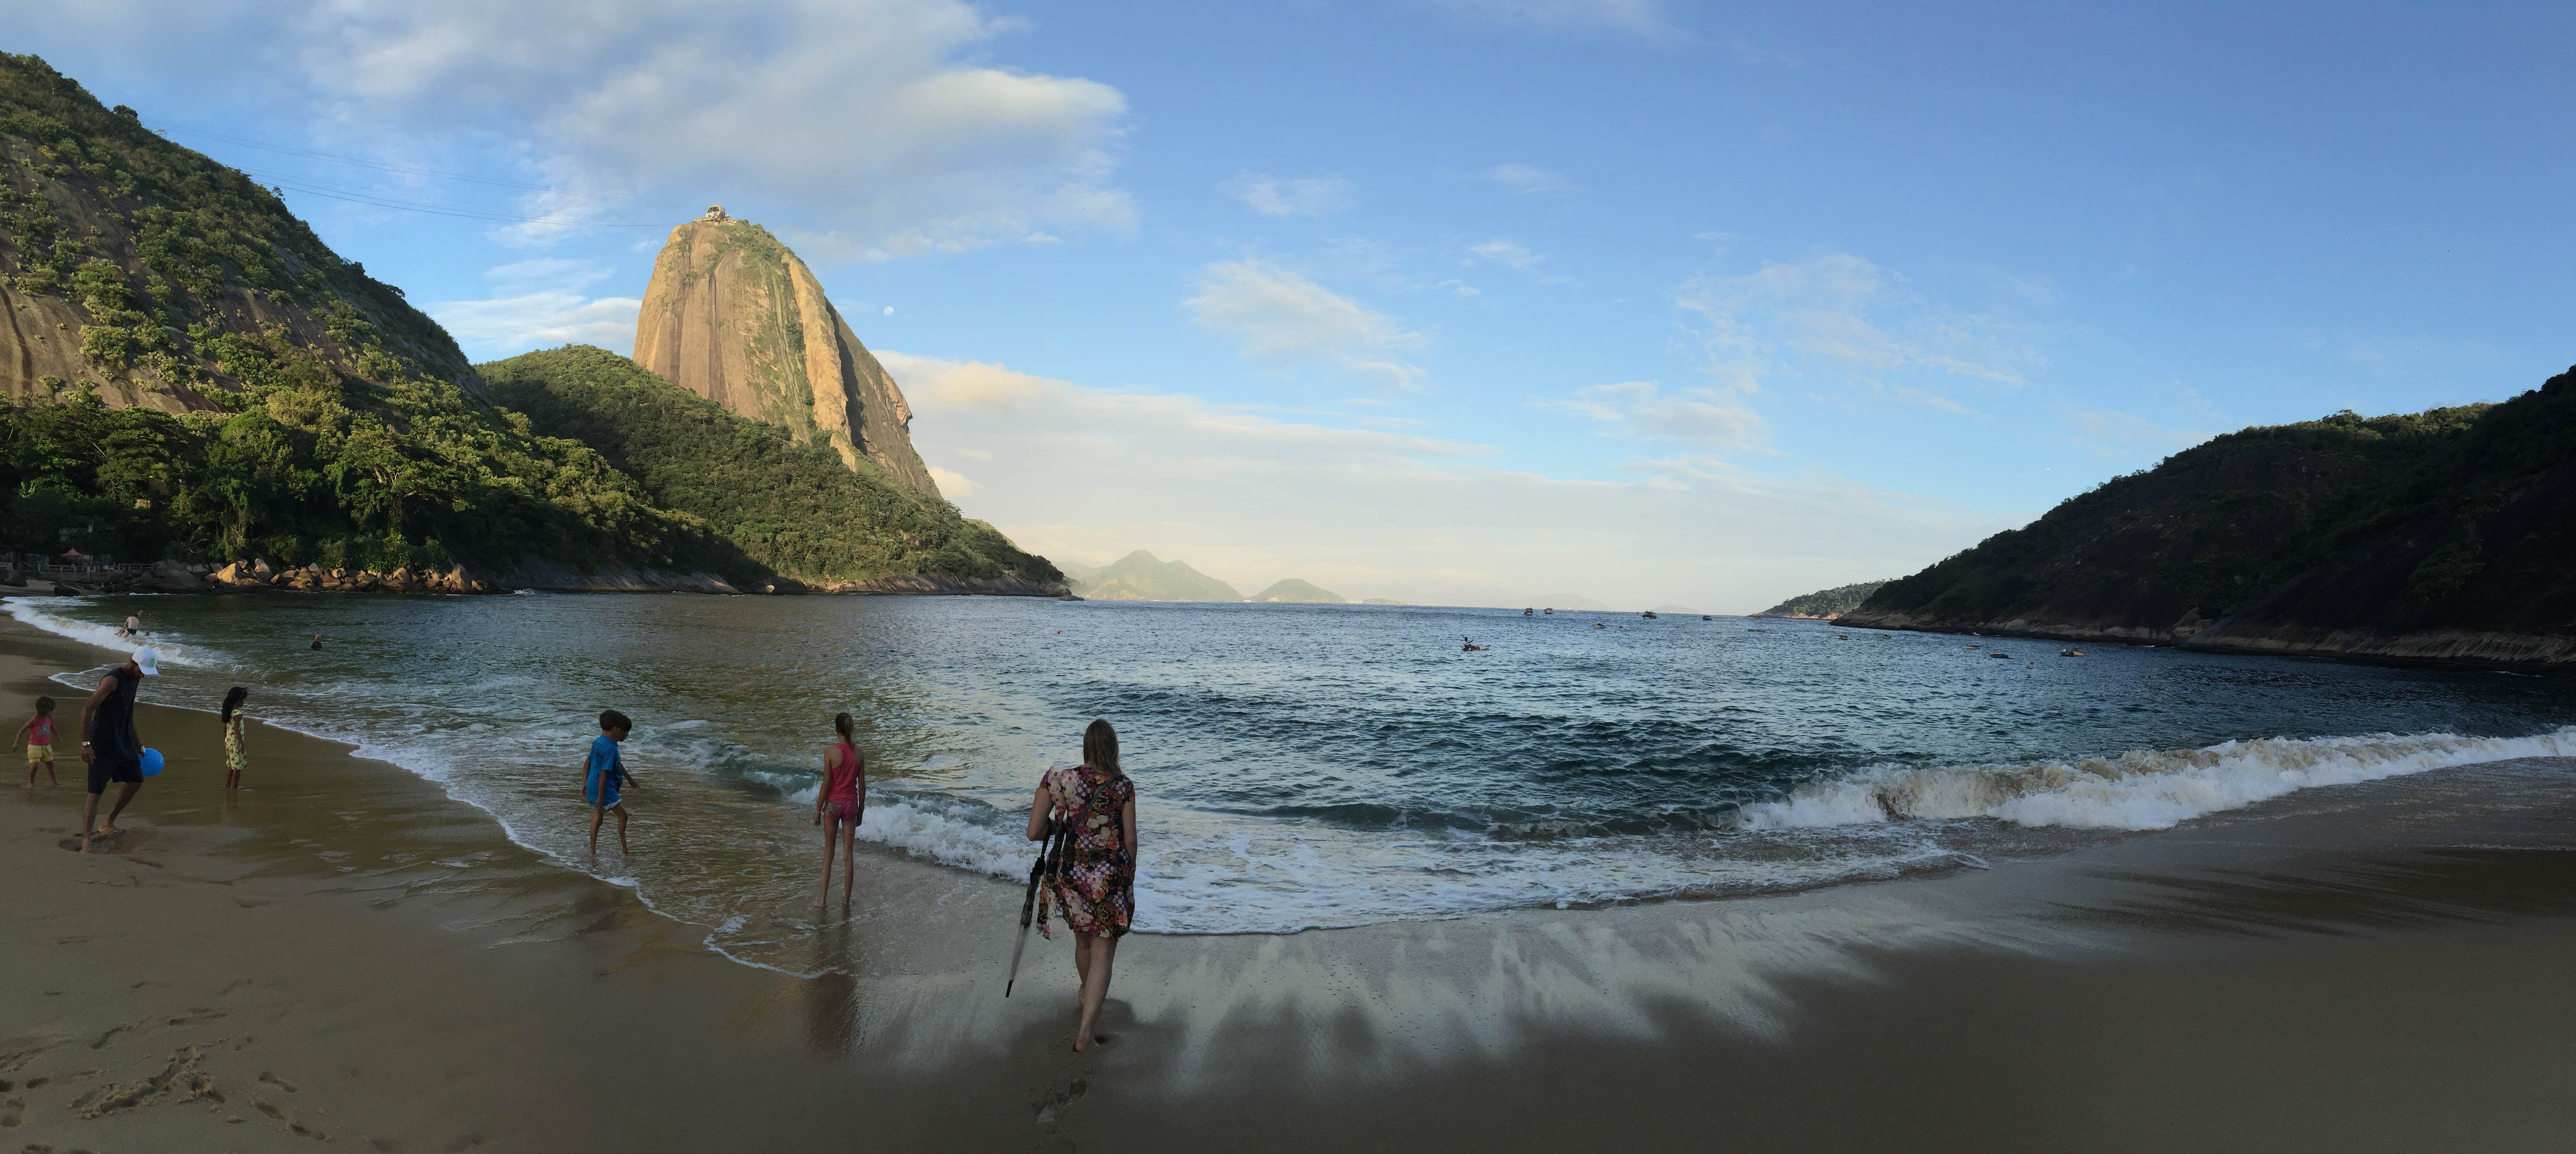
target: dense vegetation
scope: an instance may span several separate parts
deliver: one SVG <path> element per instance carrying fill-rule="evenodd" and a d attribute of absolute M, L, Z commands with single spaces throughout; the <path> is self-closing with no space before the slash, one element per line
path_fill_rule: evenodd
<path fill-rule="evenodd" d="M 2444 597 L 2476 578 L 2500 549 L 2557 548 L 2524 530 L 2524 516 L 2495 517 L 2516 500 L 2554 500 L 2576 464 L 2576 369 L 2510 401 L 2372 418 L 2344 412 L 2317 421 L 2246 429 L 2172 456 L 2152 470 L 2117 478 L 2059 505 L 2028 527 L 2004 532 L 1881 590 L 1864 605 L 1862 616 L 1901 614 L 1948 622 L 1998 621 L 2045 607 L 2057 617 L 2106 613 L 2149 600 L 2211 621 L 2246 607 L 2300 576 L 2401 540 L 2412 550 L 2399 595 L 2417 603 Z M 2487 540 L 2489 534 L 2510 531 L 2511 541 Z"/>
<path fill-rule="evenodd" d="M 963 517 L 952 504 L 895 485 L 864 457 L 853 470 L 829 445 L 796 442 L 785 429 L 738 417 L 607 350 L 570 345 L 479 366 L 495 401 L 526 414 L 537 431 L 586 443 L 639 482 L 656 503 L 695 517 L 751 560 L 782 574 L 812 582 L 862 581 L 911 574 L 972 578 L 1016 578 L 1042 584 L 1063 580 L 1048 561 L 1021 551 L 990 525 Z"/>
<path fill-rule="evenodd" d="M 31 163 L 0 167 L 0 272 L 31 301 L 59 297 L 85 319 L 80 342 L 96 379 L 48 380 L 0 414 L 0 547 L 48 553 L 71 547 L 131 560 L 252 558 L 357 568 L 444 567 L 452 557 L 501 569 L 535 553 L 581 568 L 616 562 L 702 569 L 732 555 L 693 518 L 656 508 L 634 482 L 578 443 L 536 435 L 525 420 L 492 407 L 448 335 L 386 287 L 332 253 L 269 192 L 237 173 L 146 131 L 129 110 L 111 111 L 35 57 L 0 55 L 0 149 Z M 176 411 L 105 405 L 96 388 L 111 380 L 143 380 Z"/>
<path fill-rule="evenodd" d="M 472 385 L 466 361 L 444 330 L 406 303 L 400 290 L 368 277 L 361 265 L 340 259 L 270 191 L 243 174 L 153 134 L 129 108 L 106 109 L 78 84 L 34 56 L 0 53 L 0 145 L 17 164 L 0 165 L 0 240 L 11 285 L 25 294 L 64 298 L 84 309 L 80 344 L 92 369 L 105 376 L 141 372 L 157 390 L 185 396 L 228 374 L 215 335 L 259 328 L 257 321 L 291 318 L 311 327 L 296 336 L 364 378 L 422 374 Z"/>
<path fill-rule="evenodd" d="M 1773 617 L 1833 618 L 1849 612 L 1863 603 L 1874 593 L 1889 582 L 1882 580 L 1849 584 L 1794 597 L 1752 616 Z"/>

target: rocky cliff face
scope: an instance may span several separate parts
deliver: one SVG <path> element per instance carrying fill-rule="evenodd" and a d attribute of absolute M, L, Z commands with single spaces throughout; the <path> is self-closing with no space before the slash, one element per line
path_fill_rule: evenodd
<path fill-rule="evenodd" d="M 2560 668 L 2576 667 L 2576 369 L 2508 402 L 2373 419 L 2345 414 L 2299 425 L 2245 430 L 2175 456 L 2151 472 L 2121 478 L 2064 503 L 2036 521 L 1883 588 L 1839 621 L 1840 625 L 2176 644 L 2215 650 L 2326 655 L 2406 662 Z"/>
<path fill-rule="evenodd" d="M 913 492 L 936 498 L 938 490 L 908 436 L 911 412 L 896 384 L 827 299 L 807 265 L 760 226 L 711 211 L 706 217 L 675 227 L 658 258 L 639 313 L 633 359 L 643 367 L 742 416 L 787 428 L 801 440 L 831 445 L 854 470 L 864 461 Z"/>

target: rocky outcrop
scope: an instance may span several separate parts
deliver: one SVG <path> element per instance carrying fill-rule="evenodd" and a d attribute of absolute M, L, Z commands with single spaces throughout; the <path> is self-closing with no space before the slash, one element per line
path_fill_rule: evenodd
<path fill-rule="evenodd" d="M 1833 620 L 1858 607 L 1888 581 L 1880 580 L 1840 586 L 1794 597 L 1749 617 Z"/>
<path fill-rule="evenodd" d="M 939 490 L 908 437 L 911 412 L 898 386 L 829 301 L 805 263 L 761 227 L 711 210 L 706 217 L 676 226 L 658 257 L 638 315 L 633 361 L 664 378 L 745 417 L 786 428 L 801 440 L 830 444 L 854 470 L 865 460 L 901 486 L 936 499 Z"/>

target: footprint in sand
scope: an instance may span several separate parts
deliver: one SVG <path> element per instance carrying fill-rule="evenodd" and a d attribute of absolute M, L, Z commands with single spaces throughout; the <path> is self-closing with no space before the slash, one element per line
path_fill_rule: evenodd
<path fill-rule="evenodd" d="M 1087 1079 L 1076 1079 L 1062 1089 L 1051 1091 L 1042 1098 L 1035 1114 L 1035 1121 L 1042 1125 L 1051 1126 L 1060 1120 L 1063 1110 L 1084 1096 L 1088 1088 Z"/>
<path fill-rule="evenodd" d="M 278 1087 L 290 1093 L 298 1092 L 298 1088 L 293 1084 L 284 1080 L 272 1072 L 264 1072 L 258 1074 L 258 1080 Z"/>
<path fill-rule="evenodd" d="M 23 1123 L 25 1104 L 23 1099 L 13 1099 L 0 1102 L 0 1127 L 15 1127 Z"/>

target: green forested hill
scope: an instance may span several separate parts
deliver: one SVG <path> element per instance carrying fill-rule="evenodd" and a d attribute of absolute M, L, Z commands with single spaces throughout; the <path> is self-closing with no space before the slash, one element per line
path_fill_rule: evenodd
<path fill-rule="evenodd" d="M 738 417 L 607 350 L 570 345 L 478 366 L 496 402 L 526 414 L 537 431 L 586 443 L 639 482 L 659 505 L 691 515 L 754 563 L 802 581 L 821 584 L 870 582 L 911 575 L 1060 586 L 1064 577 L 1046 559 L 1023 552 L 990 525 L 963 517 L 952 505 L 893 484 L 865 457 L 852 467 L 827 444 L 799 444 L 783 429 Z"/>
<path fill-rule="evenodd" d="M 2211 647 L 2532 664 L 2576 663 L 2576 369 L 2506 402 L 2369 418 L 2352 414 L 2228 434 L 2062 503 L 2038 519 L 1882 588 L 1842 623 L 2186 642 Z"/>
<path fill-rule="evenodd" d="M 1882 580 L 1845 585 L 1794 597 L 1752 616 L 1768 617 L 1835 618 L 1859 606 L 1887 582 Z"/>
<path fill-rule="evenodd" d="M 578 443 L 543 437 L 480 398 L 481 384 L 445 332 L 387 287 L 330 251 L 268 191 L 241 174 L 150 133 L 129 110 L 110 110 L 34 56 L 0 56 L 0 394 L 0 547 L 48 553 L 70 546 L 133 560 L 251 558 L 358 568 L 445 567 L 450 556 L 500 569 L 536 553 L 577 568 L 616 563 L 695 569 L 720 561 L 728 551 L 691 518 L 654 507 L 639 487 Z"/>

